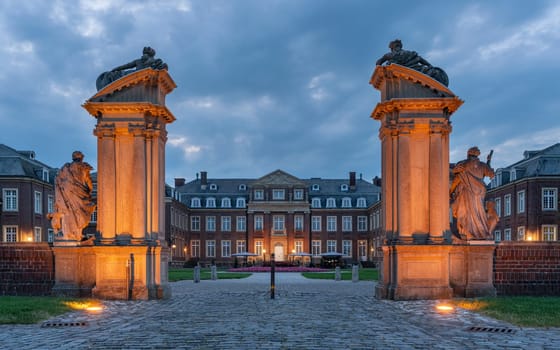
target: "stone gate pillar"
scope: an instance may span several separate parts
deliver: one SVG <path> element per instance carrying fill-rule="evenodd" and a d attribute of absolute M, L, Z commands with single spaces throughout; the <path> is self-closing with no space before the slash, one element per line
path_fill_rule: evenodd
<path fill-rule="evenodd" d="M 174 122 L 175 118 L 165 105 L 165 98 L 176 86 L 166 70 L 146 68 L 128 74 L 104 87 L 82 106 L 98 121 L 94 131 L 98 141 L 97 205 L 98 209 L 97 227 L 99 235 L 93 248 L 96 254 L 96 286 L 93 291 L 93 296 L 114 299 L 146 299 L 166 297 L 170 294 L 167 279 L 168 248 L 165 239 L 165 207 L 164 203 L 165 185 L 165 146 L 167 138 L 166 124 Z"/>
<path fill-rule="evenodd" d="M 450 116 L 464 103 L 441 83 L 415 70 L 395 64 L 385 66 L 377 66 L 370 81 L 373 86 L 381 92 L 381 101 L 372 112 L 372 118 L 381 122 L 379 133 L 382 153 L 382 186 L 383 214 L 382 221 L 386 235 L 383 265 L 380 282 L 376 290 L 376 297 L 400 300 L 449 298 L 453 294 L 449 284 L 449 255 L 451 248 L 449 216 L 449 135 L 451 131 Z"/>

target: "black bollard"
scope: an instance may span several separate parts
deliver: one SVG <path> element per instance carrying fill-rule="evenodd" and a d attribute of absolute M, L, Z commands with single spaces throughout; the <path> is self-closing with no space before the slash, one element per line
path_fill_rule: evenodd
<path fill-rule="evenodd" d="M 274 254 L 271 254 L 271 262 L 270 260 L 271 266 L 271 279 L 270 294 L 270 298 L 273 299 L 275 298 L 275 259 Z"/>

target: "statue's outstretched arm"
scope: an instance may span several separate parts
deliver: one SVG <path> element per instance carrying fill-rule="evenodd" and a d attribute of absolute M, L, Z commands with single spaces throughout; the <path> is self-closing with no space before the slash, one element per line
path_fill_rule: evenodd
<path fill-rule="evenodd" d="M 111 70 L 114 71 L 118 71 L 133 68 L 137 67 L 136 66 L 136 60 L 135 60 L 128 63 L 117 67 Z"/>

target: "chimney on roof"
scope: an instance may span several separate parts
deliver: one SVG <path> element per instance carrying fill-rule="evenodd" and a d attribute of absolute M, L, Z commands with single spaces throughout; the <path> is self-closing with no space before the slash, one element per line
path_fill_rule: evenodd
<path fill-rule="evenodd" d="M 373 179 L 373 184 L 376 186 L 381 187 L 382 181 L 382 179 L 377 176 Z"/>
<path fill-rule="evenodd" d="M 349 186 L 351 190 L 355 190 L 356 186 L 356 172 L 349 172 Z"/>
<path fill-rule="evenodd" d="M 175 178 L 174 180 L 175 188 L 183 186 L 185 183 L 185 178 Z"/>
<path fill-rule="evenodd" d="M 206 171 L 202 171 L 200 172 L 201 182 L 201 189 L 204 190 L 206 189 L 208 183 L 207 182 L 207 173 Z"/>

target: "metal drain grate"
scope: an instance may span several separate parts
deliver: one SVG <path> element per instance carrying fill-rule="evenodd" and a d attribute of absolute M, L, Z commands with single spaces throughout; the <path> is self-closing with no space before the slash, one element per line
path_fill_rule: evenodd
<path fill-rule="evenodd" d="M 81 327 L 86 326 L 89 324 L 86 322 L 46 322 L 41 325 L 42 328 L 51 328 L 70 327 Z"/>
<path fill-rule="evenodd" d="M 473 326 L 468 329 L 470 331 L 475 332 L 479 332 L 498 333 L 504 333 L 511 334 L 516 333 L 514 329 L 507 328 L 493 327 L 477 327 Z"/>

